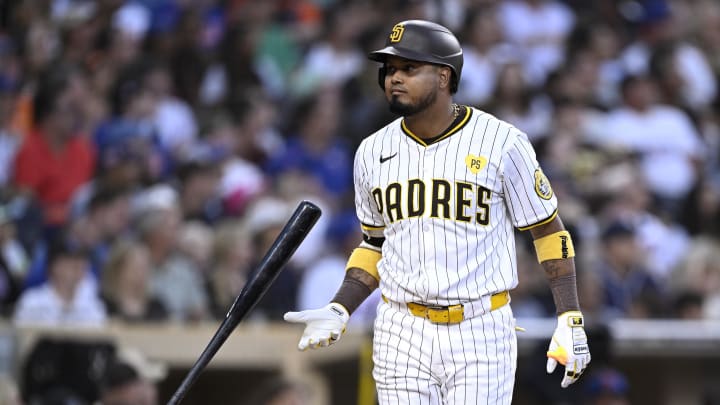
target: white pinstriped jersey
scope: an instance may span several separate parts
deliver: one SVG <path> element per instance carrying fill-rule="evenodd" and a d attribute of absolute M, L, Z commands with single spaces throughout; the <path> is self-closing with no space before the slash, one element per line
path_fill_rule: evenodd
<path fill-rule="evenodd" d="M 429 145 L 408 130 L 400 118 L 363 140 L 356 153 L 354 167 L 355 195 L 357 214 L 367 238 L 385 237 L 378 269 L 382 293 L 392 301 L 448 305 L 477 300 L 486 295 L 512 289 L 517 286 L 516 256 L 513 226 L 524 229 L 552 220 L 557 213 L 557 200 L 537 161 L 535 153 L 525 134 L 511 125 L 475 108 L 467 107 L 447 132 Z"/>

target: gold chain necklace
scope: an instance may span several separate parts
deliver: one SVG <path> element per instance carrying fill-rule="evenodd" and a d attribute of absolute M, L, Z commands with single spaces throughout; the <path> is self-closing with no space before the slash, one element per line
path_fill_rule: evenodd
<path fill-rule="evenodd" d="M 459 116 L 460 112 L 460 107 L 458 104 L 454 103 L 452 104 L 453 112 L 453 119 L 455 119 Z"/>

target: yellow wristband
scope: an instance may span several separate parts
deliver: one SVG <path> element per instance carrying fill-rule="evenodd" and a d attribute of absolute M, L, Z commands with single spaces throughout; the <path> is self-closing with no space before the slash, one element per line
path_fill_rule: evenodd
<path fill-rule="evenodd" d="M 541 263 L 548 260 L 571 258 L 575 256 L 575 253 L 571 237 L 568 231 L 560 231 L 534 240 L 534 244 L 538 261 Z"/>
<path fill-rule="evenodd" d="M 346 270 L 352 268 L 358 268 L 372 275 L 376 280 L 380 280 L 379 274 L 377 268 L 377 264 L 381 257 L 381 253 L 367 248 L 358 248 L 354 249 L 347 262 Z"/>

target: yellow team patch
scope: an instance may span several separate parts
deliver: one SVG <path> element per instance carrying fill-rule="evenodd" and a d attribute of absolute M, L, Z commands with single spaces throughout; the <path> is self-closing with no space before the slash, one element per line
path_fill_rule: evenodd
<path fill-rule="evenodd" d="M 393 28 L 390 34 L 389 38 L 390 42 L 394 43 L 399 42 L 402 38 L 404 32 L 404 28 L 403 24 L 396 24 Z"/>
<path fill-rule="evenodd" d="M 534 173 L 535 185 L 535 190 L 538 196 L 545 200 L 549 200 L 553 197 L 553 192 L 552 188 L 548 179 L 539 167 Z"/>
<path fill-rule="evenodd" d="M 473 174 L 477 174 L 481 170 L 487 165 L 487 158 L 480 156 L 476 156 L 471 154 L 466 156 L 465 161 L 468 168 Z"/>

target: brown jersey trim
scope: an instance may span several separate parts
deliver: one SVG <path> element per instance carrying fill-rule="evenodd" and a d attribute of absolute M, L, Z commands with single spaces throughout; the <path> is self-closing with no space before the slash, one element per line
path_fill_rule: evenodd
<path fill-rule="evenodd" d="M 416 142 L 425 147 L 438 142 L 446 138 L 459 131 L 469 120 L 472 114 L 472 109 L 466 106 L 462 106 L 465 110 L 465 114 L 456 118 L 446 131 L 439 135 L 428 140 L 425 140 L 416 135 L 406 127 L 404 118 L 401 122 L 401 128 L 404 133 Z"/>

